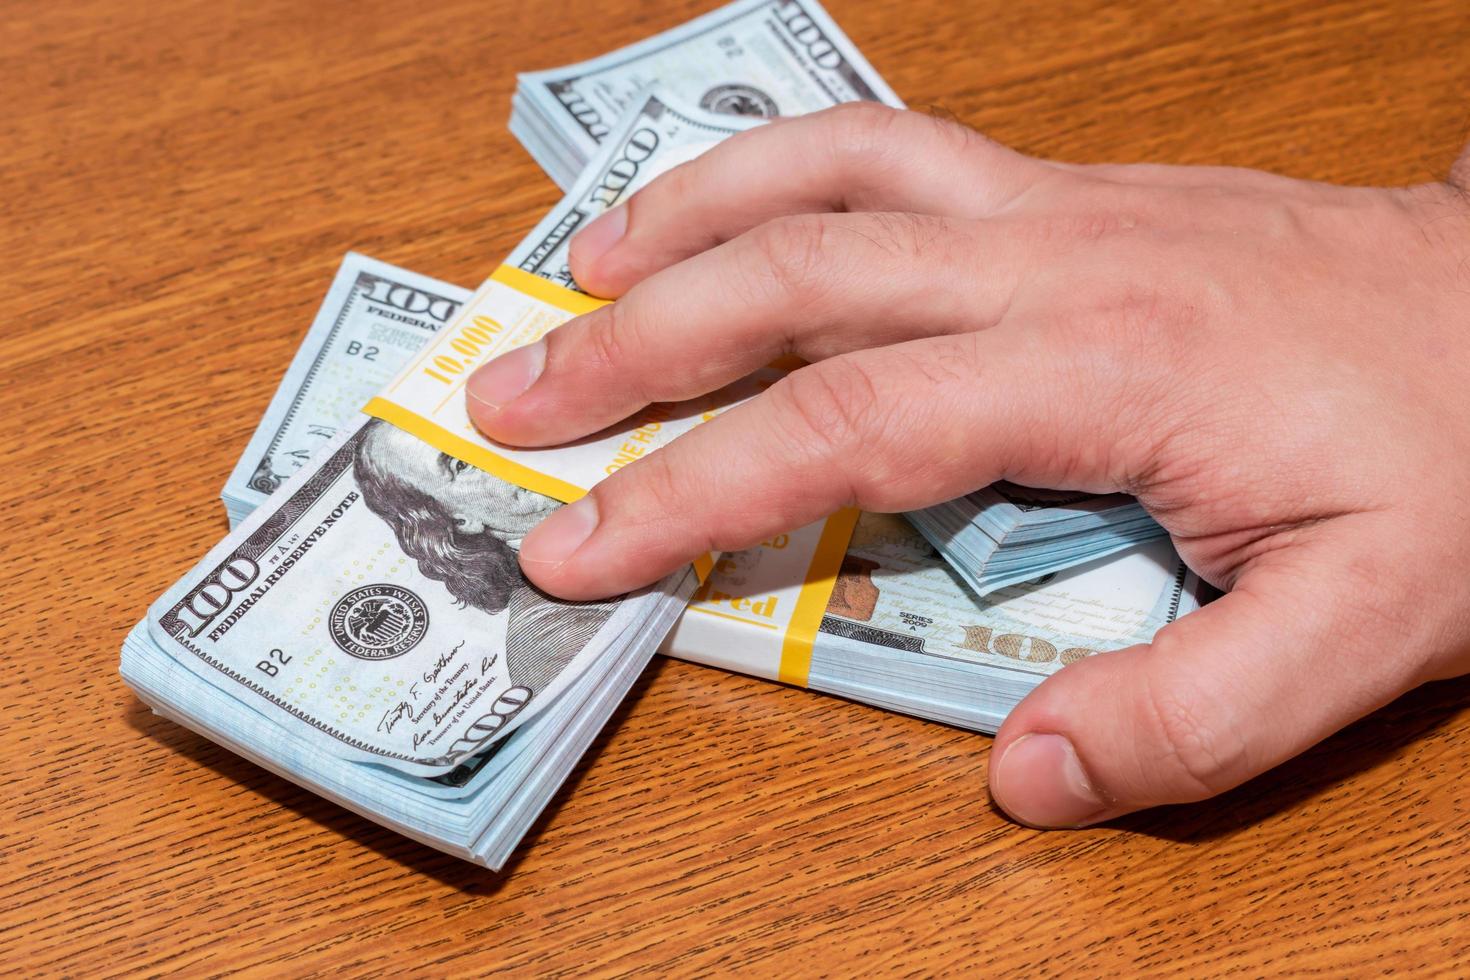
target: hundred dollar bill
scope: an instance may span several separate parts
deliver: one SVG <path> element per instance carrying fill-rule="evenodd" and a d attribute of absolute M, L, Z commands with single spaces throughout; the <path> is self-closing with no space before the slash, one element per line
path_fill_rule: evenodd
<path fill-rule="evenodd" d="M 728 136 L 759 124 L 765 120 L 720 114 L 686 106 L 660 89 L 639 93 L 566 195 L 511 252 L 507 264 L 571 289 L 578 289 L 568 266 L 569 240 L 596 217 L 619 204 L 658 175 L 697 156 Z"/>
<path fill-rule="evenodd" d="M 851 541 L 838 585 L 820 628 L 823 635 L 1044 676 L 1087 656 L 1148 641 L 1158 629 L 1196 606 L 1197 581 L 1166 539 L 1134 547 L 1122 557 L 1051 573 L 978 597 L 959 580 L 955 572 L 914 529 L 896 515 L 863 514 Z"/>
<path fill-rule="evenodd" d="M 1142 542 L 1166 537 L 1166 532 L 1134 498 L 1120 494 L 1094 494 L 1028 488 L 1001 482 L 950 501 L 905 515 L 926 536 L 977 593 L 983 596 L 1002 587 L 1030 580 L 1041 574 L 1101 558 Z"/>
<path fill-rule="evenodd" d="M 226 482 L 221 495 L 233 526 L 310 460 L 317 451 L 356 418 L 361 406 L 399 370 L 432 334 L 452 318 L 471 291 L 349 251 L 345 257 L 313 323 L 297 351 L 242 456 Z"/>
<path fill-rule="evenodd" d="M 1069 663 L 1151 640 L 1157 630 L 1200 606 L 1203 587 L 1165 538 L 1139 545 L 1105 559 L 1001 588 L 979 599 L 914 528 L 895 515 L 862 514 L 858 522 L 816 639 L 809 680 L 811 687 L 926 718 L 984 731 L 995 731 L 1013 707 L 1040 682 Z"/>
<path fill-rule="evenodd" d="M 674 580 L 617 601 L 595 604 L 558 602 L 534 590 L 520 574 L 517 553 L 521 537 L 558 504 L 477 470 L 380 421 L 363 419 L 333 440 L 152 607 L 147 622 L 152 641 L 200 677 L 253 708 L 268 721 L 341 758 L 386 765 L 421 776 L 449 772 L 536 715 L 597 658 L 641 642 L 651 651 L 661 637 L 643 635 L 641 627 L 688 597 Z"/>
<path fill-rule="evenodd" d="M 568 189 L 603 141 L 614 132 L 617 120 L 640 93 L 655 86 L 681 101 L 710 111 L 769 118 L 805 113 L 848 101 L 869 100 L 901 108 L 903 104 L 816 0 L 739 0 L 666 32 L 586 62 L 519 75 L 510 128 L 558 185 Z"/>
<path fill-rule="evenodd" d="M 820 605 L 802 613 L 803 596 L 791 588 L 791 559 L 801 546 L 800 533 L 778 535 L 753 548 L 721 556 L 666 641 L 661 652 L 707 665 L 803 686 L 891 710 L 978 731 L 994 732 L 1017 703 L 1053 672 L 1081 659 L 1149 640 L 1159 628 L 1199 606 L 1202 588 L 1166 539 L 1138 546 L 1109 558 L 996 590 L 984 599 L 976 596 L 924 538 L 899 516 L 864 513 L 841 539 L 840 570 Z M 803 649 L 773 631 L 783 610 L 795 607 L 793 622 L 814 621 L 814 635 Z"/>

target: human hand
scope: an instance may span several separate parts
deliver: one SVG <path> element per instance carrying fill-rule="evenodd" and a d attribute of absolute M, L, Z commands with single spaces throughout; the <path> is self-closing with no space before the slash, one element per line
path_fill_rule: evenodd
<path fill-rule="evenodd" d="M 1076 662 L 1048 679 L 1010 715 L 991 749 L 990 792 L 1014 819 L 1037 826 L 1083 826 L 1147 806 L 1208 798 L 1268 769 L 1419 683 L 1470 671 L 1470 602 L 1459 582 L 1470 563 L 1470 207 L 1449 183 L 1405 189 L 1342 188 L 1238 169 L 1153 166 L 1070 166 L 1026 158 L 955 124 L 861 103 L 755 129 L 666 174 L 585 230 L 572 246 L 573 273 L 585 289 L 620 299 L 483 368 L 469 383 L 471 417 L 491 439 L 523 447 L 561 443 L 623 419 L 648 403 L 702 395 L 788 352 L 813 362 L 757 397 L 618 472 L 528 534 L 520 552 L 525 573 L 544 590 L 578 600 L 643 586 L 707 550 L 737 550 L 851 504 L 876 512 L 918 509 L 1002 479 L 1037 487 L 1135 494 L 1168 531 L 1187 564 L 1228 595 L 1159 631 L 1152 643 Z"/>

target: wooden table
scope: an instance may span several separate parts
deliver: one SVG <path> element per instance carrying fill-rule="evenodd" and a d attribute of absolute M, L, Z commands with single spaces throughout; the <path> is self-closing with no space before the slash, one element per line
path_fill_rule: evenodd
<path fill-rule="evenodd" d="M 123 632 L 226 528 L 216 495 L 347 248 L 454 281 L 475 283 L 558 197 L 505 127 L 515 71 L 582 59 L 680 22 L 710 4 L 591 0 L 540 5 L 497 0 L 375 3 L 18 1 L 7 5 L 0 31 L 0 261 L 6 317 L 0 347 L 3 489 L 4 773 L 0 964 L 22 974 L 204 973 L 249 966 L 267 975 L 355 974 L 406 967 L 429 973 L 850 973 L 1361 972 L 1396 967 L 1470 971 L 1469 681 L 1443 683 L 1410 695 L 1272 774 L 1212 802 L 1143 815 L 1083 833 L 1040 833 L 1011 825 L 989 806 L 983 785 L 989 739 L 820 696 L 675 662 L 656 662 L 503 874 L 496 876 L 388 833 L 148 713 L 116 676 Z M 1206 2 L 831 0 L 833 14 L 911 105 L 939 107 L 1026 151 L 1065 159 L 1232 163 L 1332 181 L 1411 183 L 1443 174 L 1466 135 L 1470 7 L 1463 0 Z"/>

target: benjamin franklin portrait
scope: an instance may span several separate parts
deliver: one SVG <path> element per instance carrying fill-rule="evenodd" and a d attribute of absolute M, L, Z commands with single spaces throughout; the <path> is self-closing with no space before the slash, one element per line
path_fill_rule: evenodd
<path fill-rule="evenodd" d="M 513 485 L 443 453 L 392 425 L 373 419 L 354 438 L 354 474 L 366 506 L 390 525 L 403 551 L 416 562 L 423 576 L 442 583 L 455 600 L 493 614 L 508 613 L 505 659 L 512 681 L 538 692 L 546 687 L 607 621 L 616 603 L 570 603 L 550 598 L 529 584 L 519 570 L 518 547 L 527 532 L 560 505 L 557 501 Z"/>

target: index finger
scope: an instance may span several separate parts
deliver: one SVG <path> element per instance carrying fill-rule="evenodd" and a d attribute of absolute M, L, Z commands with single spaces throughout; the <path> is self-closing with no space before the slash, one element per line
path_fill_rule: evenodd
<path fill-rule="evenodd" d="M 479 368 L 466 386 L 468 412 L 479 429 L 494 440 L 511 445 L 553 445 L 575 439 L 626 418 L 651 402 L 681 401 L 713 391 L 787 353 L 814 361 L 856 349 L 992 326 L 1007 306 L 1029 249 L 1004 229 L 914 215 L 838 214 L 797 216 L 775 221 L 648 278 L 621 300 L 561 325 L 536 345 L 520 348 Z M 962 288 L 934 289 L 935 281 Z"/>
<path fill-rule="evenodd" d="M 859 101 L 733 135 L 700 156 L 665 173 L 584 229 L 571 243 L 570 260 L 577 283 L 597 296 L 619 296 L 651 273 L 724 242 L 775 218 L 794 214 L 851 211 L 888 211 L 963 218 L 983 217 L 997 212 L 1050 166 L 999 145 L 966 126 L 920 113 Z"/>

